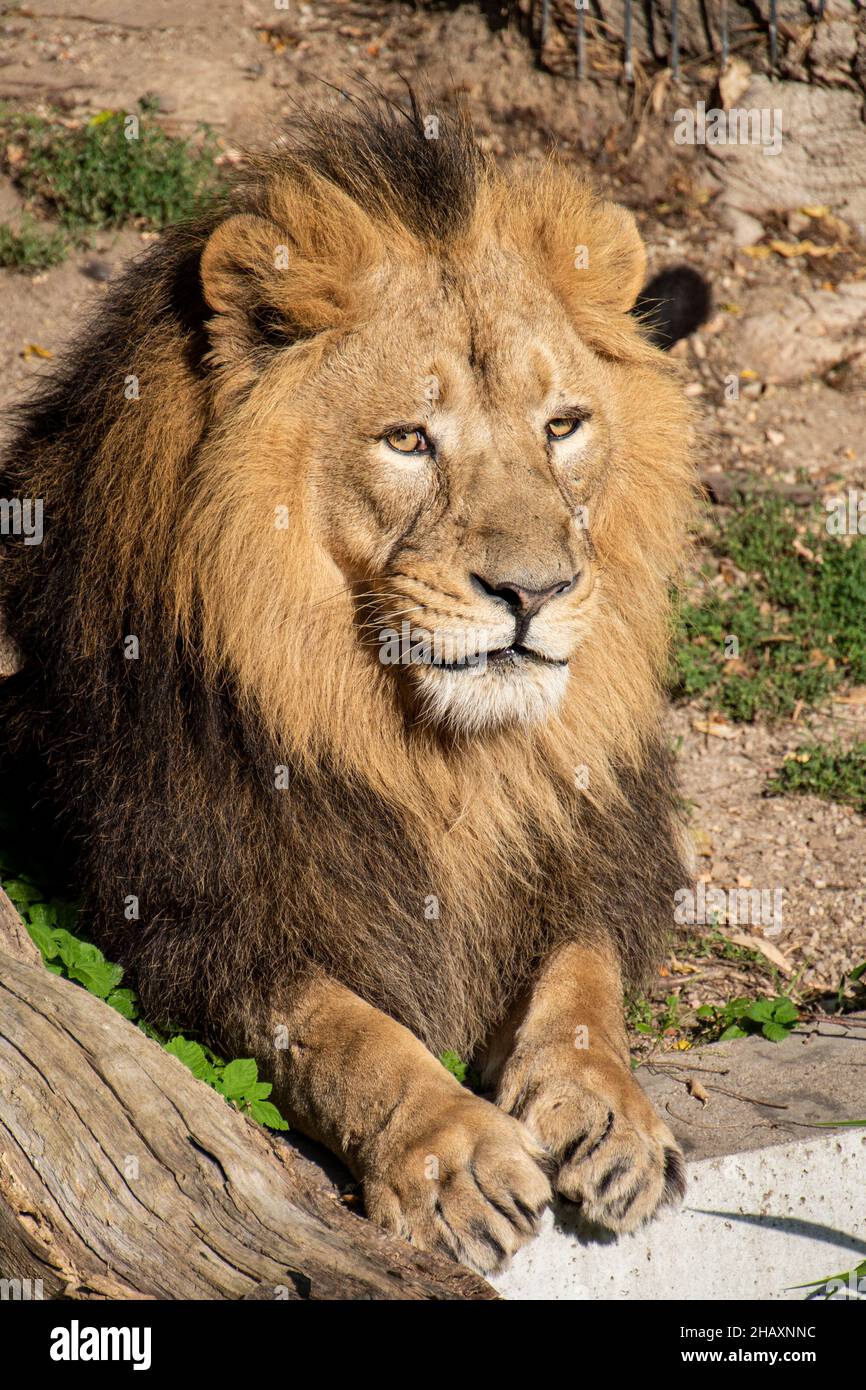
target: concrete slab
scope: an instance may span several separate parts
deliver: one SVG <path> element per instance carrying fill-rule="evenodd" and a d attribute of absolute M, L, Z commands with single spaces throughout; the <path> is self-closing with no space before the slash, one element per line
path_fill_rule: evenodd
<path fill-rule="evenodd" d="M 589 1230 L 572 1208 L 562 1206 L 547 1216 L 537 1240 L 517 1254 L 509 1269 L 491 1281 L 506 1298 L 519 1300 L 802 1299 L 810 1292 L 793 1286 L 853 1268 L 866 1258 L 866 1129 L 821 1129 L 819 1123 L 866 1117 L 866 1028 L 862 1014 L 844 1024 L 799 1031 L 781 1045 L 755 1037 L 664 1057 L 636 1073 L 667 1119 L 687 1153 L 689 1187 L 684 1205 L 637 1233 L 618 1238 Z"/>

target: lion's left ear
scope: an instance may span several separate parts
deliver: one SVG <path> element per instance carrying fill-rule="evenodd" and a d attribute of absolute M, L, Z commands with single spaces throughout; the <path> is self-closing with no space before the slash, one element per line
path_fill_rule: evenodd
<path fill-rule="evenodd" d="M 591 185 L 576 179 L 570 171 L 555 165 L 527 183 L 507 215 L 518 241 L 537 264 L 540 259 L 544 278 L 563 303 L 579 332 L 595 345 L 616 355 L 638 346 L 632 324 L 624 317 L 633 307 L 644 280 L 647 256 L 633 215 L 623 207 L 597 196 Z"/>

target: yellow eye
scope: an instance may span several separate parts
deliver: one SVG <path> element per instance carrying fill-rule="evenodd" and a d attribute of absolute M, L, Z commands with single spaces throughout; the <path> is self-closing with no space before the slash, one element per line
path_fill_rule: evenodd
<path fill-rule="evenodd" d="M 430 442 L 422 429 L 416 427 L 395 429 L 384 436 L 387 445 L 396 451 L 404 454 L 423 453 L 429 453 L 431 449 Z"/>
<path fill-rule="evenodd" d="M 575 433 L 581 426 L 583 422 L 580 418 L 568 417 L 553 418 L 547 423 L 546 430 L 549 438 L 556 439 L 564 439 Z"/>

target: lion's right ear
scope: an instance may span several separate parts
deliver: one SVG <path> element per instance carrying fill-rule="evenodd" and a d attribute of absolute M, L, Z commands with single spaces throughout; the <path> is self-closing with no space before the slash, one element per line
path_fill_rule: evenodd
<path fill-rule="evenodd" d="M 281 227 L 268 218 L 252 214 L 235 214 L 219 225 L 211 235 L 201 254 L 200 273 L 205 301 L 216 314 L 208 326 L 217 356 L 226 364 L 243 359 L 250 363 L 250 354 L 257 349 L 290 344 L 343 324 L 353 307 L 359 269 L 358 240 L 346 242 L 334 237 L 334 226 L 318 233 L 314 217 L 300 218 L 296 204 L 292 225 Z"/>

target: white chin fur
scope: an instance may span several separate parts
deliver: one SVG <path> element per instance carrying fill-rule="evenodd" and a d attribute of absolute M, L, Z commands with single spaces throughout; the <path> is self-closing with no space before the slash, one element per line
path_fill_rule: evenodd
<path fill-rule="evenodd" d="M 520 667 L 487 666 L 451 672 L 429 667 L 415 668 L 413 674 L 425 717 L 432 723 L 466 733 L 475 733 L 516 723 L 526 725 L 540 723 L 552 716 L 562 700 L 569 676 L 569 667 L 523 663 Z"/>

